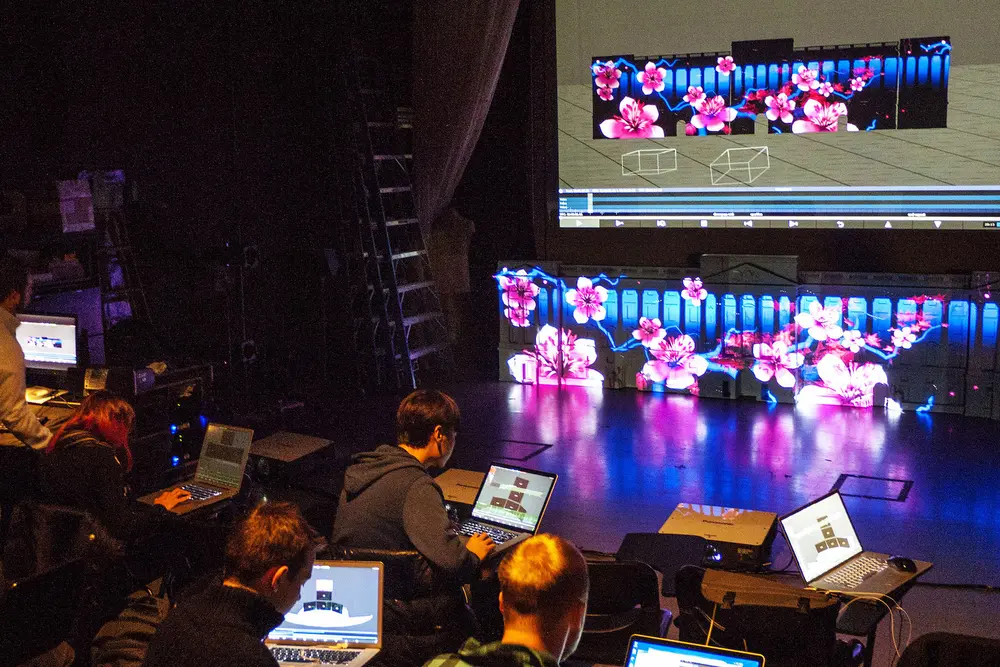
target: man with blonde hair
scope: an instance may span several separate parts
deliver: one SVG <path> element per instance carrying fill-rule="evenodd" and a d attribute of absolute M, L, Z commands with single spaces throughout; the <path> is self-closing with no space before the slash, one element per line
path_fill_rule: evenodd
<path fill-rule="evenodd" d="M 470 638 L 458 653 L 440 655 L 426 663 L 425 667 L 554 667 L 570 656 L 577 648 L 585 621 L 589 583 L 587 567 L 583 556 L 573 544 L 555 535 L 541 534 L 524 541 L 505 557 L 499 568 L 500 589 L 499 604 L 504 620 L 504 632 L 501 641 L 483 645 Z"/>

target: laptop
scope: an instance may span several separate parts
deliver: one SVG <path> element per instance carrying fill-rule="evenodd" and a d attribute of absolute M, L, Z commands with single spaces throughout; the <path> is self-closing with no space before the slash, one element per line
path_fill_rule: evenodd
<path fill-rule="evenodd" d="M 493 463 L 479 488 L 470 517 L 460 524 L 458 531 L 461 535 L 470 536 L 479 533 L 487 533 L 497 545 L 493 556 L 507 550 L 536 533 L 553 492 L 558 477 L 556 474 L 517 468 Z"/>
<path fill-rule="evenodd" d="M 807 586 L 819 590 L 826 590 L 887 595 L 929 568 L 929 563 L 919 563 L 915 572 L 903 572 L 889 566 L 889 555 L 864 550 L 839 492 L 834 491 L 780 518 L 781 527 Z"/>
<path fill-rule="evenodd" d="M 382 647 L 383 564 L 378 562 L 348 561 L 316 561 L 310 578 L 303 586 L 299 600 L 280 625 L 270 632 L 264 643 L 280 665 L 299 665 L 303 663 L 336 664 L 351 667 L 360 667 L 372 659 Z"/>
<path fill-rule="evenodd" d="M 630 638 L 625 667 L 764 667 L 765 659 L 763 655 L 719 647 L 693 644 L 663 638 L 634 635 Z"/>
<path fill-rule="evenodd" d="M 182 515 L 231 498 L 240 490 L 251 444 L 253 440 L 253 430 L 239 427 L 210 423 L 207 427 L 197 468 L 194 477 L 171 486 L 154 492 L 140 498 L 141 503 L 153 504 L 158 495 L 176 488 L 182 488 L 191 494 L 190 500 L 178 504 L 171 511 L 176 514 Z"/>

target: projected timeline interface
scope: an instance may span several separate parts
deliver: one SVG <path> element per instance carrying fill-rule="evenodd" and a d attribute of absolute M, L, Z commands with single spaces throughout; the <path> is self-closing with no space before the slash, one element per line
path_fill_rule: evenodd
<path fill-rule="evenodd" d="M 566 228 L 624 228 L 637 227 L 664 228 L 869 229 L 987 230 L 1000 228 L 1000 186 L 942 187 L 907 186 L 871 188 L 844 187 L 706 188 L 682 189 L 560 189 L 559 202 L 560 226 Z"/>

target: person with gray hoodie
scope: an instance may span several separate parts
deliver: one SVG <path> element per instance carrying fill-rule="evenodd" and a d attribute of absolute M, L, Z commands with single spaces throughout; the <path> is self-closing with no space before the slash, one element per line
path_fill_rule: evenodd
<path fill-rule="evenodd" d="M 439 653 L 456 650 L 476 629 L 475 618 L 466 603 L 462 587 L 477 577 L 483 560 L 494 550 L 494 543 L 485 533 L 464 540 L 454 531 L 441 490 L 427 471 L 431 468 L 444 468 L 454 450 L 460 419 L 459 408 L 452 398 L 439 391 L 417 390 L 402 400 L 396 415 L 397 445 L 383 445 L 355 456 L 347 469 L 332 532 L 331 546 L 348 554 L 353 551 L 387 562 L 383 614 L 383 649 L 375 659 L 379 665 L 417 665 Z"/>

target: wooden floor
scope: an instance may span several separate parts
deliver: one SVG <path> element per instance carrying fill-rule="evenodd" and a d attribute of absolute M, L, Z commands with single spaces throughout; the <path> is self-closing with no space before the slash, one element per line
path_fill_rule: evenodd
<path fill-rule="evenodd" d="M 843 492 L 897 498 L 905 491 L 903 501 L 846 497 L 847 504 L 865 548 L 934 562 L 936 567 L 925 578 L 932 582 L 1000 585 L 1000 455 L 1000 423 L 948 415 L 887 415 L 883 412 L 828 407 L 808 412 L 796 407 L 611 390 L 525 386 L 500 382 L 457 386 L 451 390 L 464 414 L 452 467 L 485 470 L 493 459 L 561 475 L 542 527 L 572 539 L 583 548 L 615 552 L 626 532 L 656 531 L 678 502 L 703 503 L 784 513 L 830 490 L 842 474 L 889 478 L 895 482 L 850 478 Z M 344 417 L 341 426 L 350 433 L 351 449 L 366 449 L 374 442 L 391 440 L 395 401 L 370 403 Z M 774 562 L 785 564 L 784 546 L 779 537 Z M 343 444 L 346 432 L 329 436 Z"/>

